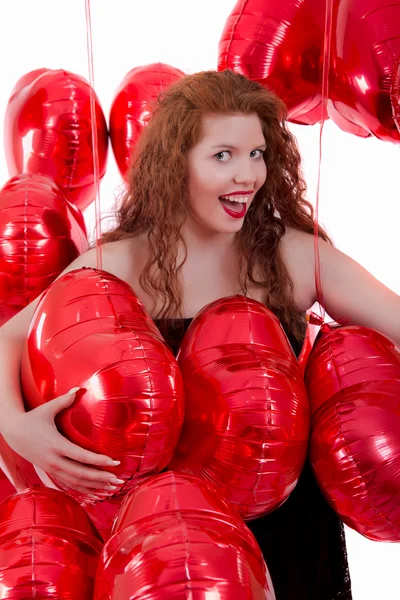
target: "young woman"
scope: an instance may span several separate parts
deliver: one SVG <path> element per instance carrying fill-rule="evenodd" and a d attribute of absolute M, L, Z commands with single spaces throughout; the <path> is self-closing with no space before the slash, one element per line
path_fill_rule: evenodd
<path fill-rule="evenodd" d="M 258 84 L 228 70 L 220 73 L 206 72 L 185 77 L 161 95 L 133 157 L 127 193 L 118 212 L 118 226 L 103 237 L 103 269 L 129 282 L 175 351 L 186 327 L 200 309 L 219 298 L 240 293 L 264 303 L 279 316 L 297 355 L 300 351 L 305 330 L 305 312 L 316 300 L 314 270 L 313 209 L 305 199 L 305 185 L 300 172 L 300 158 L 293 136 L 286 130 L 284 105 L 271 93 Z M 299 483 L 289 500 L 275 512 L 249 524 L 263 551 L 279 599 L 327 600 L 352 598 L 342 524 L 323 499 L 307 464 Z M 29 412 L 24 411 L 19 382 L 19 369 L 22 347 L 37 300 L 1 328 L 0 365 L 2 418 L 0 430 L 8 444 L 24 458 L 78 490 L 99 493 L 113 483 L 113 475 L 95 468 L 109 464 L 112 457 L 99 456 L 73 445 L 56 431 L 54 415 L 73 402 L 74 394 L 63 396 Z M 331 317 L 345 324 L 358 324 L 377 329 L 400 344 L 400 298 L 376 280 L 358 264 L 335 248 L 320 226 L 321 283 L 326 310 Z M 94 248 L 69 265 L 68 271 L 85 266 L 97 267 Z"/>

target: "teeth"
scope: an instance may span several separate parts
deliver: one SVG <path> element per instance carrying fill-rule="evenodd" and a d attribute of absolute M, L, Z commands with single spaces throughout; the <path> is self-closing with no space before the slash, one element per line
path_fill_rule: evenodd
<path fill-rule="evenodd" d="M 243 203 L 247 203 L 247 202 L 250 197 L 250 195 L 234 195 L 230 196 L 221 196 L 221 198 L 229 200 L 234 202 Z"/>

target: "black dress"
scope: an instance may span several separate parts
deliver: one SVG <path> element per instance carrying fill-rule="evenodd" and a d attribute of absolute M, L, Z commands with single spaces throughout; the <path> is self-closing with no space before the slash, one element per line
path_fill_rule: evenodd
<path fill-rule="evenodd" d="M 265 516 L 246 523 L 255 537 L 261 549 L 272 579 L 277 600 L 352 600 L 352 595 L 343 524 L 327 503 L 319 489 L 307 460 L 302 474 L 296 487 L 288 499 L 280 508 Z M 172 329 L 169 335 L 164 332 L 164 337 L 174 353 L 176 354 L 181 340 L 182 334 L 178 338 Z M 287 332 L 287 336 L 297 356 L 301 350 L 299 342 Z M 189 326 L 192 319 L 185 319 L 184 333 Z"/>

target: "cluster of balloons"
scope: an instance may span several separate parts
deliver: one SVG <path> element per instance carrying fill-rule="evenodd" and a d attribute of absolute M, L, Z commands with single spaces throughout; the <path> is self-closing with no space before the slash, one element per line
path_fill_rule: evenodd
<path fill-rule="evenodd" d="M 219 46 L 218 69 L 231 68 L 273 89 L 286 103 L 291 121 L 304 124 L 313 124 L 330 117 L 343 131 L 363 137 L 374 135 L 380 139 L 399 143 L 400 134 L 393 115 L 400 98 L 396 81 L 398 77 L 397 66 L 400 56 L 400 2 L 391 0 L 282 0 L 278 2 L 261 0 L 238 0 L 226 22 Z"/>
<path fill-rule="evenodd" d="M 302 374 L 277 317 L 261 304 L 241 296 L 224 299 L 203 309 L 186 335 L 181 354 L 175 359 L 130 286 L 107 273 L 93 269 L 81 269 L 62 276 L 44 292 L 32 319 L 22 364 L 21 381 L 27 408 L 33 408 L 68 389 L 71 371 L 80 390 L 76 402 L 59 416 L 58 427 L 67 438 L 96 452 L 107 451 L 121 463 L 112 470 L 126 482 L 110 493 L 109 502 L 119 513 L 110 539 L 110 522 L 98 523 L 107 542 L 100 561 L 95 598 L 140 598 L 144 588 L 154 587 L 154 598 L 177 597 L 196 580 L 196 587 L 203 592 L 221 587 L 222 597 L 274 598 L 273 588 L 259 548 L 242 520 L 264 514 L 284 502 L 298 481 L 306 455 L 309 435 L 309 410 Z M 63 487 L 84 506 L 96 501 Z M 169 557 L 174 539 L 174 557 L 160 573 L 160 561 Z M 97 516 L 107 514 L 99 498 Z M 25 574 L 31 577 L 31 565 L 27 564 Z M 5 578 L 10 569 L 3 563 Z M 126 497 L 126 502 L 120 510 L 120 500 Z M 158 476 L 167 466 L 172 470 Z"/>
<path fill-rule="evenodd" d="M 398 418 L 398 398 L 400 391 L 400 350 L 380 333 L 361 327 L 332 327 L 325 324 L 307 363 L 305 379 L 278 319 L 263 304 L 240 295 L 214 301 L 200 311 L 185 334 L 176 359 L 130 286 L 108 273 L 93 269 L 81 269 L 62 276 L 50 286 L 41 299 L 32 321 L 22 367 L 22 385 L 27 408 L 38 405 L 67 390 L 71 371 L 80 389 L 76 402 L 59 416 L 58 427 L 67 438 L 92 451 L 111 454 L 121 463 L 112 470 L 124 481 L 107 499 L 94 500 L 64 486 L 62 491 L 37 487 L 4 500 L 0 507 L 0 547 L 5 529 L 9 552 L 0 552 L 0 588 L 8 589 L 18 573 L 21 595 L 28 585 L 48 598 L 52 589 L 66 590 L 63 566 L 96 561 L 96 569 L 84 569 L 85 583 L 78 568 L 77 582 L 91 587 L 96 600 L 139 600 L 147 589 L 154 599 L 182 597 L 190 589 L 203 594 L 218 589 L 221 598 L 274 599 L 273 585 L 259 548 L 244 522 L 271 512 L 287 500 L 299 477 L 308 451 L 319 484 L 334 510 L 348 525 L 373 540 L 400 542 L 400 509 L 397 501 L 400 491 L 400 422 Z M 98 528 L 105 543 L 95 554 L 92 528 L 88 532 L 82 506 Z M 17 562 L 20 547 L 29 547 L 34 561 Z M 74 507 L 75 515 L 66 520 L 57 505 Z M 28 516 L 15 527 L 15 505 Z M 39 583 L 32 575 L 36 561 L 43 565 Z M 69 582 L 69 593 L 74 593 L 75 580 Z M 69 548 L 80 540 L 75 555 Z M 35 497 L 35 512 L 30 508 Z"/>
<path fill-rule="evenodd" d="M 80 76 L 64 70 L 39 69 L 28 73 L 19 79 L 12 91 L 5 114 L 5 144 L 7 164 L 11 178 L 0 191 L 0 326 L 33 300 L 78 256 L 89 248 L 84 220 L 81 212 L 95 199 L 97 184 L 106 172 L 109 136 L 122 177 L 126 175 L 132 150 L 151 113 L 152 104 L 162 90 L 184 74 L 175 68 L 159 63 L 133 69 L 125 77 L 117 90 L 110 113 L 110 133 L 100 103 L 92 87 Z"/>
<path fill-rule="evenodd" d="M 386 337 L 365 328 L 323 326 L 303 373 L 277 318 L 264 305 L 242 296 L 221 299 L 205 307 L 193 321 L 175 358 L 132 289 L 124 282 L 100 269 L 80 269 L 54 280 L 68 264 L 88 247 L 82 212 L 94 200 L 98 181 L 105 174 L 109 136 L 122 177 L 126 176 L 133 147 L 151 115 L 152 105 L 160 91 L 184 75 L 166 64 L 132 69 L 120 84 L 112 104 L 109 131 L 98 99 L 85 79 L 66 71 L 39 69 L 18 80 L 7 107 L 5 136 L 10 179 L 0 192 L 0 324 L 44 291 L 33 317 L 22 362 L 21 383 L 27 410 L 68 391 L 71 372 L 79 389 L 75 403 L 59 415 L 57 425 L 66 438 L 91 451 L 114 456 L 121 463 L 111 470 L 124 482 L 103 499 L 95 500 L 48 477 L 51 490 L 21 462 L 21 473 L 28 489 L 3 500 L 0 506 L 0 588 L 2 597 L 17 600 L 27 597 L 138 600 L 145 595 L 157 599 L 218 592 L 219 598 L 275 599 L 273 585 L 259 548 L 244 522 L 264 515 L 283 505 L 296 485 L 308 453 L 324 496 L 343 521 L 367 538 L 400 542 L 400 426 L 398 404 L 400 389 L 400 351 Z M 399 142 L 400 98 L 400 3 L 387 0 L 284 0 L 268 3 L 263 0 L 239 0 L 227 21 L 220 44 L 218 69 L 232 68 L 274 89 L 289 107 L 289 120 L 309 125 L 329 117 L 348 133 Z"/>
<path fill-rule="evenodd" d="M 132 69 L 122 80 L 115 93 L 111 108 L 108 128 L 99 100 L 90 84 L 80 76 L 64 70 L 37 69 L 22 76 L 12 91 L 5 114 L 5 143 L 7 163 L 11 179 L 0 192 L 0 326 L 37 296 L 74 258 L 87 249 L 87 244 L 76 231 L 76 222 L 86 236 L 83 219 L 77 210 L 84 210 L 96 197 L 96 187 L 106 171 L 109 137 L 120 173 L 126 179 L 133 148 L 151 115 L 153 104 L 160 92 L 185 74 L 181 71 L 162 62 Z M 330 118 L 343 130 L 362 137 L 374 135 L 383 140 L 400 142 L 400 1 L 382 0 L 284 0 L 280 2 L 259 0 L 238 0 L 227 20 L 219 44 L 218 70 L 230 68 L 274 90 L 287 105 L 289 122 L 312 124 Z M 13 191 L 12 199 L 8 188 L 11 184 Z"/>

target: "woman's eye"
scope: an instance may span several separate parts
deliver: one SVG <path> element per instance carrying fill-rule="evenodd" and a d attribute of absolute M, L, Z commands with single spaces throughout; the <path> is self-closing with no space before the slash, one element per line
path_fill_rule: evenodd
<path fill-rule="evenodd" d="M 226 162 L 231 156 L 231 152 L 229 151 L 222 151 L 214 155 L 218 160 L 220 162 Z M 260 149 L 257 149 L 250 152 L 250 155 L 253 157 L 255 153 L 259 153 L 255 155 L 257 159 L 261 159 L 264 155 L 264 151 Z"/>
<path fill-rule="evenodd" d="M 228 151 L 221 151 L 214 156 L 217 157 L 220 162 L 224 161 L 224 157 L 225 155 L 229 155 L 231 153 Z"/>

